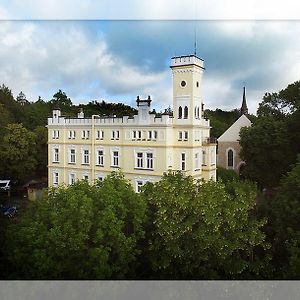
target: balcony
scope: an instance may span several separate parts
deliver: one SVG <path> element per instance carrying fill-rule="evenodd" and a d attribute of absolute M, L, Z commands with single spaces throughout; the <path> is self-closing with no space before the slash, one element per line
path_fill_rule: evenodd
<path fill-rule="evenodd" d="M 217 138 L 213 137 L 209 137 L 204 139 L 203 138 L 202 144 L 204 145 L 217 144 Z"/>

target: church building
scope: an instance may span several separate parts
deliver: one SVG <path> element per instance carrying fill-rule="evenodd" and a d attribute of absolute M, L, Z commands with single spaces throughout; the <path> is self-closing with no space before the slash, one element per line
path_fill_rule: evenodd
<path fill-rule="evenodd" d="M 246 91 L 244 86 L 243 92 L 243 96 L 242 105 L 240 111 L 240 116 L 221 136 L 217 139 L 218 143 L 217 165 L 222 168 L 234 170 L 238 174 L 240 174 L 241 167 L 246 163 L 240 159 L 240 153 L 241 147 L 239 142 L 240 140 L 240 131 L 242 127 L 247 127 L 251 126 L 251 121 L 247 118 L 248 110 L 246 100 Z"/>
<path fill-rule="evenodd" d="M 216 180 L 216 140 L 210 139 L 210 123 L 203 115 L 202 77 L 204 70 L 203 60 L 195 55 L 173 57 L 171 67 L 173 78 L 173 114 L 167 113 L 160 115 L 153 113 L 151 108 L 152 100 L 150 96 L 146 99 L 142 99 L 138 96 L 136 100 L 138 114 L 133 116 L 113 117 L 94 115 L 88 119 L 81 110 L 77 118 L 69 118 L 62 116 L 59 109 L 54 110 L 52 115 L 48 120 L 48 158 L 49 186 L 57 186 L 61 184 L 71 184 L 78 180 L 85 179 L 92 183 L 96 180 L 102 180 L 113 171 L 121 169 L 127 179 L 131 181 L 137 193 L 147 181 L 154 182 L 160 179 L 164 172 L 171 170 L 180 170 L 196 179 Z"/>

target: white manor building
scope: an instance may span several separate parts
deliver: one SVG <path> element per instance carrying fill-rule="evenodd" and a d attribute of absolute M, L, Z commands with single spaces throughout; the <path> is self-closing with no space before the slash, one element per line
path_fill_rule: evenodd
<path fill-rule="evenodd" d="M 154 182 L 160 179 L 164 172 L 170 170 L 181 170 L 196 179 L 216 180 L 216 141 L 210 138 L 210 125 L 209 120 L 203 118 L 202 77 L 204 69 L 203 60 L 194 55 L 172 57 L 173 89 L 173 116 L 167 113 L 159 116 L 151 112 L 151 101 L 150 96 L 145 100 L 137 99 L 138 114 L 133 117 L 126 116 L 120 117 L 109 117 L 94 115 L 90 118 L 85 118 L 82 110 L 76 118 L 67 118 L 62 116 L 59 109 L 53 111 L 52 117 L 48 118 L 48 158 L 49 186 L 56 186 L 63 183 L 71 184 L 80 179 L 85 179 L 92 183 L 97 179 L 101 180 L 113 171 L 121 169 L 127 179 L 131 180 L 135 189 L 138 193 L 142 185 L 149 181 Z"/>

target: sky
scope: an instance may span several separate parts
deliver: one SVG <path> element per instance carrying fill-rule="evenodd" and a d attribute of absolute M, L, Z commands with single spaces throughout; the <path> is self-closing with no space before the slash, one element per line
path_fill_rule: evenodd
<path fill-rule="evenodd" d="M 258 13 L 254 8 L 258 2 L 253 0 L 242 6 L 235 6 L 238 10 L 232 10 L 233 1 L 228 1 L 228 7 L 220 6 L 212 11 L 210 5 L 201 5 L 202 1 L 181 1 L 164 1 L 148 0 L 149 6 L 139 6 L 137 1 L 120 2 L 117 6 L 114 1 L 79 1 L 41 1 L 29 0 L 25 10 L 23 1 L 18 0 L 6 1 L 0 0 L 0 79 L 0 84 L 4 84 L 10 88 L 15 96 L 22 90 L 29 101 L 36 101 L 39 95 L 45 100 L 50 100 L 60 88 L 76 103 L 86 103 L 93 100 L 105 100 L 109 102 L 121 102 L 134 106 L 137 94 L 142 97 L 151 96 L 153 107 L 159 110 L 172 106 L 172 76 L 170 67 L 171 57 L 178 55 L 188 55 L 194 53 L 194 42 L 197 41 L 197 55 L 204 59 L 205 69 L 202 85 L 205 108 L 229 110 L 241 107 L 243 86 L 246 85 L 248 106 L 251 113 L 255 113 L 259 103 L 266 92 L 275 92 L 300 79 L 300 20 L 289 20 L 296 8 L 292 6 L 290 11 L 272 6 L 273 17 L 267 17 L 267 6 L 263 6 L 263 10 Z M 238 11 L 245 20 L 237 19 Z M 281 16 L 281 20 L 275 20 L 276 16 Z M 194 18 L 207 20 L 195 21 Z"/>

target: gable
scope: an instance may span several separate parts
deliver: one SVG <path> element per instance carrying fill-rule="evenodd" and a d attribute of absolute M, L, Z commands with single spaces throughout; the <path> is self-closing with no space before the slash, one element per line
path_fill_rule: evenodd
<path fill-rule="evenodd" d="M 247 127 L 251 126 L 252 123 L 251 122 L 245 115 L 243 115 L 233 123 L 217 140 L 219 141 L 217 142 L 231 142 L 238 141 L 240 138 L 240 131 L 242 127 Z"/>

